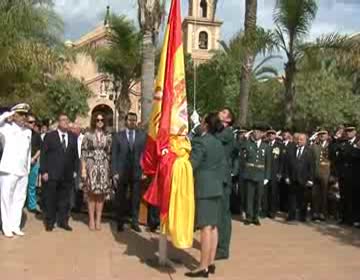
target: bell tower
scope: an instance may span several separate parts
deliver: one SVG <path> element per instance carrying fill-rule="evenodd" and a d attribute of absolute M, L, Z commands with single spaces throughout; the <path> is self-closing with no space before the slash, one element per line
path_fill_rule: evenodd
<path fill-rule="evenodd" d="M 184 46 L 185 54 L 190 54 L 194 62 L 197 64 L 205 62 L 211 58 L 213 54 L 212 51 L 219 49 L 220 31 L 222 22 L 215 19 L 214 10 L 214 0 L 189 0 L 189 9 L 188 16 L 183 20 Z"/>

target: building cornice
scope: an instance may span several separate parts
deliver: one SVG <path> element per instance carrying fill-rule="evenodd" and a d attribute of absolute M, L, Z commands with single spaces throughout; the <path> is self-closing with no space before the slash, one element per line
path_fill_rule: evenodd
<path fill-rule="evenodd" d="M 186 17 L 183 21 L 183 25 L 191 23 L 195 25 L 209 26 L 213 26 L 218 27 L 222 25 L 223 23 L 223 21 L 216 20 L 214 21 L 210 20 L 206 18 L 187 17 Z"/>

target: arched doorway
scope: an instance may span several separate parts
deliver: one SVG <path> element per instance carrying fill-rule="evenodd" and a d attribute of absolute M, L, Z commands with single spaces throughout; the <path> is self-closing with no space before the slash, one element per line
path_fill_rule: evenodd
<path fill-rule="evenodd" d="M 95 114 L 99 113 L 103 114 L 105 119 L 106 119 L 106 123 L 109 131 L 111 131 L 113 130 L 113 126 L 114 116 L 112 108 L 105 104 L 100 104 L 93 108 L 91 116 L 92 120 Z"/>

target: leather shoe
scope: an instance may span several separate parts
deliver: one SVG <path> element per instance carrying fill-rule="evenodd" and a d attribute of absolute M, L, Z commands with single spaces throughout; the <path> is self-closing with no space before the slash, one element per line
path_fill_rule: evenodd
<path fill-rule="evenodd" d="M 158 228 L 158 226 L 154 225 L 150 226 L 149 227 L 149 231 L 153 233 L 155 233 Z"/>
<path fill-rule="evenodd" d="M 208 266 L 208 270 L 209 274 L 215 274 L 216 268 L 215 264 L 212 264 Z"/>
<path fill-rule="evenodd" d="M 244 221 L 244 225 L 250 225 L 251 223 L 251 221 L 247 219 Z"/>
<path fill-rule="evenodd" d="M 185 273 L 185 277 L 186 276 L 190 278 L 208 278 L 209 274 L 209 271 L 208 271 L 204 269 L 205 270 L 194 271 Z"/>
<path fill-rule="evenodd" d="M 64 229 L 66 231 L 72 231 L 73 229 L 67 224 L 61 224 L 57 227 Z"/>
<path fill-rule="evenodd" d="M 260 222 L 259 219 L 255 219 L 253 222 L 254 225 L 259 226 L 262 224 Z"/>
<path fill-rule="evenodd" d="M 45 224 L 45 229 L 48 233 L 49 232 L 53 231 L 54 227 L 55 226 L 47 224 L 46 226 Z"/>
<path fill-rule="evenodd" d="M 141 233 L 142 231 L 140 227 L 138 227 L 140 226 L 136 224 L 132 224 L 131 227 L 135 232 Z"/>
<path fill-rule="evenodd" d="M 123 232 L 124 230 L 124 225 L 122 224 L 118 224 L 117 227 L 117 231 L 119 232 Z"/>

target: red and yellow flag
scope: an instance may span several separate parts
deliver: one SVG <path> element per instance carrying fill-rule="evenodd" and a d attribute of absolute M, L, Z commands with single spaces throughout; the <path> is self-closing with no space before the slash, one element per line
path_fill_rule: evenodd
<path fill-rule="evenodd" d="M 161 226 L 162 232 L 169 235 L 174 245 L 179 248 L 187 248 L 192 247 L 195 209 L 194 202 L 194 183 L 192 169 L 189 159 L 189 155 L 191 151 L 191 146 L 187 137 L 188 131 L 188 119 L 185 76 L 184 56 L 182 38 L 180 0 L 172 0 L 164 41 L 157 78 L 146 146 L 142 159 L 142 167 L 145 174 L 154 177 L 144 198 L 147 202 L 158 207 L 160 211 Z"/>

